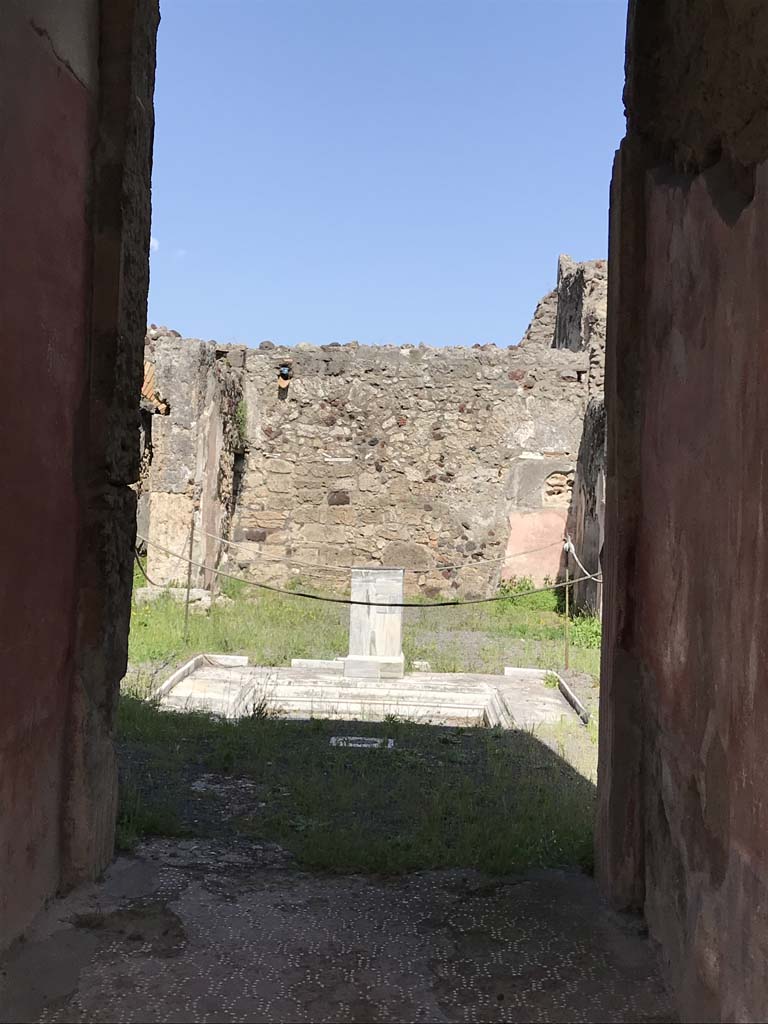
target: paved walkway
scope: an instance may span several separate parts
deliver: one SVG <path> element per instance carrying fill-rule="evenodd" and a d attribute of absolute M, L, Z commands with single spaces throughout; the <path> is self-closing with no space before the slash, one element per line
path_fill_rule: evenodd
<path fill-rule="evenodd" d="M 486 725 L 507 728 L 528 728 L 547 723 L 558 723 L 562 717 L 575 717 L 575 713 L 558 689 L 545 686 L 546 671 L 531 669 L 508 669 L 505 676 L 459 673 L 413 672 L 400 679 L 344 679 L 342 662 L 306 662 L 287 667 L 248 666 L 245 658 L 201 655 L 183 667 L 160 689 L 161 706 L 181 710 L 204 710 L 234 718 L 252 713 L 258 707 L 287 718 L 329 718 L 372 722 L 393 715 L 410 720 L 448 725 Z"/>
<path fill-rule="evenodd" d="M 463 871 L 420 873 L 392 880 L 357 877 L 320 877 L 292 870 L 279 848 L 240 842 L 158 840 L 144 845 L 136 857 L 118 859 L 102 884 L 88 887 L 55 904 L 43 915 L 27 941 L 15 947 L 0 968 L 0 1021 L 81 1022 L 388 1022 L 673 1021 L 651 948 L 636 921 L 611 914 L 600 903 L 594 884 L 584 876 L 553 871 L 510 878 L 490 878 Z"/>

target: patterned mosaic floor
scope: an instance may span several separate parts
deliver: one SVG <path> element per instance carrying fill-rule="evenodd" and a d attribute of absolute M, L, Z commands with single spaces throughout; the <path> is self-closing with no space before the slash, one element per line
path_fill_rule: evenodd
<path fill-rule="evenodd" d="M 356 877 L 318 877 L 291 870 L 279 849 L 246 844 L 161 840 L 144 845 L 138 857 L 118 860 L 104 882 L 59 901 L 42 917 L 28 941 L 15 948 L 0 968 L 0 1021 L 81 1022 L 471 1022 L 673 1021 L 650 946 L 636 922 L 605 911 L 589 878 L 555 871 L 495 880 L 470 872 L 427 872 L 387 881 Z"/>

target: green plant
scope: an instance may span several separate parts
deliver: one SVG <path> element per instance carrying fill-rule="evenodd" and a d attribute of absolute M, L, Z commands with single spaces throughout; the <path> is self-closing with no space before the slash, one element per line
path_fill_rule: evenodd
<path fill-rule="evenodd" d="M 349 609 L 344 606 L 259 590 L 237 580 L 222 579 L 222 591 L 232 602 L 213 606 L 208 613 L 190 615 L 188 638 L 184 632 L 184 606 L 164 595 L 151 604 L 133 605 L 129 646 L 131 669 L 123 688 L 143 695 L 154 690 L 177 665 L 200 652 L 240 653 L 248 656 L 252 664 L 275 666 L 289 664 L 292 658 L 334 658 L 347 653 Z M 403 648 L 409 672 L 414 661 L 428 661 L 435 672 L 502 673 L 504 665 L 548 669 L 562 667 L 565 618 L 557 613 L 552 593 L 529 594 L 530 580 L 518 580 L 504 586 L 510 597 L 494 603 L 433 608 L 417 606 L 404 610 Z M 599 676 L 599 621 L 579 616 L 572 621 L 571 668 Z M 323 594 L 330 593 L 330 586 L 297 578 L 285 588 Z"/>
<path fill-rule="evenodd" d="M 142 556 L 137 555 L 134 557 L 133 570 L 133 588 L 136 589 L 147 585 L 147 581 L 144 575 L 144 571 L 146 568 L 146 555 Z"/>
<path fill-rule="evenodd" d="M 247 595 L 250 589 L 244 580 L 231 578 L 227 576 L 218 576 L 218 583 L 221 594 L 233 600 Z"/>
<path fill-rule="evenodd" d="M 232 600 L 231 604 L 213 606 L 208 613 L 190 615 L 187 639 L 184 634 L 184 605 L 164 596 L 149 604 L 133 605 L 128 657 L 134 667 L 162 662 L 174 665 L 200 652 L 245 653 L 253 663 L 264 665 L 285 665 L 294 657 L 322 657 L 333 658 L 346 652 L 348 642 L 347 611 L 344 606 L 324 604 L 295 597 L 259 591 L 236 581 L 229 581 L 221 588 Z"/>
<path fill-rule="evenodd" d="M 247 405 L 245 399 L 241 398 L 236 405 L 234 415 L 234 423 L 237 436 L 238 447 L 243 448 L 247 446 L 248 438 Z"/>
<path fill-rule="evenodd" d="M 500 583 L 499 592 L 501 596 L 510 598 L 510 603 L 522 609 L 545 611 L 557 611 L 557 596 L 556 592 L 538 587 L 532 578 L 527 576 L 513 577 Z M 507 602 L 499 602 L 496 607 L 503 611 Z M 547 582 L 543 586 L 551 586 L 551 582 Z"/>
<path fill-rule="evenodd" d="M 134 782 L 121 780 L 119 795 L 118 815 L 115 833 L 115 846 L 117 850 L 131 852 L 142 838 L 155 835 L 176 836 L 183 834 L 183 828 L 177 811 L 168 799 L 148 798 Z"/>
<path fill-rule="evenodd" d="M 578 616 L 573 619 L 571 626 L 571 638 L 574 646 L 590 649 L 599 649 L 601 645 L 602 631 L 602 622 L 597 616 Z"/>
<path fill-rule="evenodd" d="M 551 672 L 546 672 L 544 679 L 544 683 L 545 687 L 552 689 L 557 689 L 559 685 L 559 681 L 558 677 L 555 673 Z"/>
<path fill-rule="evenodd" d="M 268 698 L 264 694 L 252 703 L 249 713 L 251 718 L 258 720 L 263 720 L 273 715 Z"/>

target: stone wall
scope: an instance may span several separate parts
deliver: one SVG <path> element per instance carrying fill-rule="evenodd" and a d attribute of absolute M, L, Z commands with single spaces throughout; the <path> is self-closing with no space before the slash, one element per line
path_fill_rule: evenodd
<path fill-rule="evenodd" d="M 218 566 L 222 552 L 219 538 L 228 536 L 238 480 L 236 471 L 246 443 L 241 428 L 243 409 L 242 368 L 245 356 L 242 349 L 229 349 L 149 328 L 145 353 L 145 381 L 142 400 L 143 422 L 143 471 L 139 483 L 139 506 L 140 543 L 147 546 L 147 574 L 153 582 L 186 582 L 190 539 L 192 543 L 193 585 L 211 587 L 213 575 L 197 566 Z M 194 516 L 195 534 L 191 535 Z"/>
<path fill-rule="evenodd" d="M 3 130 L 0 145 L 0 320 L 3 326 L 3 436 L 15 439 L 0 449 L 5 586 L 0 593 L 0 948 L 22 932 L 45 901 L 61 889 L 97 875 L 112 857 L 118 784 L 111 730 L 119 683 L 125 671 L 136 503 L 128 484 L 137 477 L 138 393 L 146 318 L 156 3 L 145 0 L 7 1 L 3 6 L 0 54 L 3 78 Z"/>
<path fill-rule="evenodd" d="M 636 1 L 630 7 L 627 68 L 628 133 L 615 162 L 611 207 L 610 284 L 606 386 L 608 429 L 605 620 L 601 693 L 598 874 L 615 904 L 644 910 L 652 934 L 661 944 L 684 1021 L 761 1021 L 768 1005 L 768 801 L 766 653 L 768 649 L 768 535 L 764 516 L 768 501 L 765 442 L 768 431 L 768 303 L 766 247 L 768 232 L 768 7 L 760 2 L 663 0 L 650 5 Z"/>
<path fill-rule="evenodd" d="M 589 572 L 602 571 L 605 518 L 606 417 L 603 398 L 592 398 L 588 403 L 584 419 L 584 427 L 577 460 L 571 517 L 572 529 L 572 540 L 579 558 Z M 573 586 L 573 600 L 575 609 L 600 616 L 602 612 L 602 584 L 596 580 L 584 580 Z M 582 576 L 578 566 L 574 566 L 574 576 Z"/>
<path fill-rule="evenodd" d="M 606 263 L 578 264 L 561 257 L 556 291 L 542 302 L 521 345 L 445 348 L 345 345 L 278 347 L 266 341 L 257 348 L 218 348 L 214 343 L 182 339 L 162 327 L 149 330 L 147 360 L 154 368 L 158 401 L 169 405 L 169 416 L 153 416 L 152 461 L 144 487 L 149 496 L 149 575 L 159 583 L 178 576 L 184 567 L 152 544 L 181 553 L 187 537 L 196 493 L 212 483 L 218 466 L 219 484 L 209 497 L 198 560 L 212 566 L 223 560 L 236 574 L 282 584 L 297 577 L 328 589 L 344 589 L 351 565 L 406 567 L 407 590 L 430 594 L 487 594 L 503 576 L 555 577 L 559 574 L 584 415 L 591 387 L 590 360 L 604 336 Z M 219 367 L 226 367 L 233 394 L 242 395 L 246 440 L 239 460 L 237 498 L 221 492 L 231 449 L 221 444 L 234 404 L 222 406 Z M 560 345 L 556 330 L 561 320 L 566 343 Z M 210 452 L 207 470 L 199 452 Z"/>

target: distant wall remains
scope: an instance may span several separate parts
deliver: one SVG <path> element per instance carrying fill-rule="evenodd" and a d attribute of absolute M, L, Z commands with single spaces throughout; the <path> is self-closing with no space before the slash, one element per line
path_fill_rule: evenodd
<path fill-rule="evenodd" d="M 430 594 L 485 594 L 505 576 L 555 577 L 559 572 L 586 406 L 601 381 L 605 327 L 606 263 L 577 264 L 561 256 L 557 289 L 543 300 L 520 346 L 444 348 L 345 345 L 242 348 L 181 338 L 161 327 L 149 329 L 146 374 L 155 378 L 144 400 L 150 446 L 142 488 L 145 529 L 150 537 L 148 574 L 159 582 L 183 578 L 184 565 L 152 544 L 182 553 L 196 505 L 197 561 L 268 582 L 285 583 L 298 577 L 330 590 L 346 586 L 351 565 L 406 567 L 408 591 Z"/>
<path fill-rule="evenodd" d="M 216 538 L 227 536 L 236 501 L 237 473 L 244 454 L 242 370 L 245 350 L 224 348 L 183 338 L 175 332 L 161 332 L 151 328 L 146 338 L 144 387 L 142 393 L 142 474 L 139 486 L 138 534 L 140 546 L 149 543 L 147 569 L 149 578 L 160 583 L 185 581 L 191 539 L 193 560 L 201 565 L 216 567 L 221 559 L 221 545 Z M 192 573 L 196 584 L 210 586 L 214 575 L 196 570 Z M 195 521 L 194 537 L 190 538 L 193 517 Z"/>
<path fill-rule="evenodd" d="M 591 573 L 602 569 L 605 526 L 606 438 L 606 420 L 605 405 L 602 397 L 593 397 L 588 403 L 584 421 L 584 427 L 578 457 L 571 515 L 572 539 L 580 560 Z M 574 604 L 577 609 L 602 616 L 602 582 L 588 579 L 574 585 L 573 591 Z"/>

